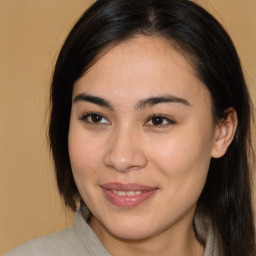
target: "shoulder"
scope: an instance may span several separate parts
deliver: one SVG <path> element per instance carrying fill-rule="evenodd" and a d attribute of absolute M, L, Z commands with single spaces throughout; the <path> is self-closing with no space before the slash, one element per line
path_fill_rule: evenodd
<path fill-rule="evenodd" d="M 55 256 L 59 255 L 63 256 L 68 255 L 91 255 L 86 253 L 86 248 L 84 248 L 75 231 L 73 227 L 70 227 L 58 232 L 57 232 L 37 238 L 23 244 L 17 247 L 5 255 L 8 256 L 48 256 Z"/>
<path fill-rule="evenodd" d="M 72 255 L 81 256 L 110 256 L 110 255 L 103 246 L 96 235 L 90 227 L 82 216 L 81 211 L 77 211 L 75 214 L 74 225 L 61 231 L 57 232 L 34 239 L 30 241 L 19 246 L 5 255 L 8 256 L 68 256 Z"/>

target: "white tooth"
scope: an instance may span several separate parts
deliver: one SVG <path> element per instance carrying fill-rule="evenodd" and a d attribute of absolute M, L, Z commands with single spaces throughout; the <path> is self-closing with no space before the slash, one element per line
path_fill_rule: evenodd
<path fill-rule="evenodd" d="M 126 192 L 124 191 L 117 191 L 117 195 L 121 196 L 125 196 L 126 194 Z"/>
<path fill-rule="evenodd" d="M 136 192 L 134 191 L 129 191 L 125 193 L 128 195 L 126 196 L 132 196 L 136 195 Z"/>
<path fill-rule="evenodd" d="M 119 196 L 132 196 L 139 195 L 143 192 L 141 191 L 130 191 L 124 192 L 126 191 L 121 191 L 113 190 L 113 193 Z"/>
<path fill-rule="evenodd" d="M 117 195 L 118 195 L 118 191 L 117 190 L 113 190 L 113 193 Z"/>

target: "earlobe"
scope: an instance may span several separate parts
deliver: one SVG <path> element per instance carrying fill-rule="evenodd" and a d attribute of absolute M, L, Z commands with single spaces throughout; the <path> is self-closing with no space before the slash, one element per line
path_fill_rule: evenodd
<path fill-rule="evenodd" d="M 235 135 L 236 130 L 238 121 L 237 118 L 237 114 L 234 108 L 229 108 L 225 111 L 226 115 L 224 119 L 220 120 L 216 126 L 215 135 L 211 156 L 214 158 L 219 158 L 223 156 L 226 152 L 233 139 Z"/>

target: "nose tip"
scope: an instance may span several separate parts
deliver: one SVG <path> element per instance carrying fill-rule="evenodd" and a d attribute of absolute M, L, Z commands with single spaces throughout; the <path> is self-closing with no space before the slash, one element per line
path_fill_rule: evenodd
<path fill-rule="evenodd" d="M 146 160 L 145 155 L 144 157 L 140 152 L 141 156 L 137 156 L 133 155 L 129 156 L 126 155 L 125 157 L 120 151 L 118 155 L 114 155 L 112 150 L 112 152 L 108 154 L 108 155 L 105 159 L 105 165 L 116 170 L 117 171 L 122 172 L 126 172 L 130 170 L 133 170 L 140 169 L 146 166 L 147 161 Z"/>
<path fill-rule="evenodd" d="M 123 136 L 116 136 L 112 141 L 109 146 L 108 150 L 106 153 L 104 161 L 105 161 L 105 165 L 110 168 L 114 169 L 119 172 L 126 172 L 130 170 L 137 170 L 142 168 L 146 166 L 147 164 L 147 159 L 142 146 L 141 144 L 137 142 L 127 134 L 123 134 Z"/>
<path fill-rule="evenodd" d="M 120 172 L 125 172 L 132 169 L 138 169 L 143 165 L 132 163 L 135 161 L 130 161 L 126 158 L 115 159 L 111 158 L 113 159 L 109 159 L 107 166 L 108 166 Z"/>

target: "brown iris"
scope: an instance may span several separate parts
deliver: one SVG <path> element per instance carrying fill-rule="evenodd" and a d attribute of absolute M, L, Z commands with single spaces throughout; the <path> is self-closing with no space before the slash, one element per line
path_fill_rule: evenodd
<path fill-rule="evenodd" d="M 94 114 L 92 114 L 91 117 L 91 121 L 95 123 L 97 123 L 101 121 L 102 120 L 102 116 Z"/>
<path fill-rule="evenodd" d="M 156 116 L 158 117 L 152 117 L 152 124 L 155 125 L 162 125 L 164 120 L 164 118 L 160 116 Z"/>

